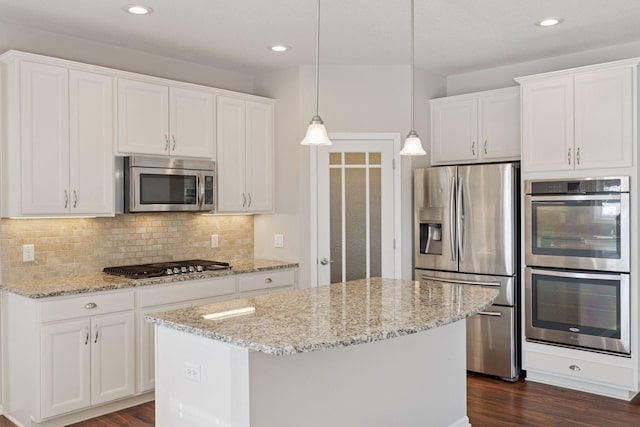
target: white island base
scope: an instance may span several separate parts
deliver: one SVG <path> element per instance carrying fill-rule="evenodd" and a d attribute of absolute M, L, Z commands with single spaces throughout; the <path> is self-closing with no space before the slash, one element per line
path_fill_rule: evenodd
<path fill-rule="evenodd" d="M 363 344 L 281 356 L 268 355 L 156 324 L 156 427 L 224 426 L 232 427 L 470 427 L 466 411 L 465 321 L 461 320 L 414 334 Z"/>

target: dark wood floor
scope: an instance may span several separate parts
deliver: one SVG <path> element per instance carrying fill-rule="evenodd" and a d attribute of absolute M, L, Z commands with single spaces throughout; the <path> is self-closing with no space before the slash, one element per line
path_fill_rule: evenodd
<path fill-rule="evenodd" d="M 640 427 L 640 397 L 630 403 L 619 400 L 523 381 L 512 384 L 492 378 L 471 374 L 468 377 L 468 416 L 473 427 L 510 427 L 514 426 L 549 427 Z M 154 427 L 154 403 L 152 402 L 73 425 L 73 427 Z M 0 417 L 0 427 L 16 427 L 4 417 Z"/>

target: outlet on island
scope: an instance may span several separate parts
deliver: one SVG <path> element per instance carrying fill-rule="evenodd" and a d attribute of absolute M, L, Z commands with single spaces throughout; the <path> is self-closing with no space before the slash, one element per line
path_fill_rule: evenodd
<path fill-rule="evenodd" d="M 22 261 L 25 262 L 34 262 L 35 260 L 35 249 L 34 244 L 24 244 L 22 247 Z"/>

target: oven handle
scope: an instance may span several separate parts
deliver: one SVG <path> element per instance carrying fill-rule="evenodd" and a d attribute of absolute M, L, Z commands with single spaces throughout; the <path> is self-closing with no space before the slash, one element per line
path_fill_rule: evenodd
<path fill-rule="evenodd" d="M 527 268 L 530 272 L 530 274 L 536 274 L 554 277 L 563 277 L 581 279 L 613 280 L 621 280 L 621 277 L 628 274 L 624 273 L 616 274 L 585 273 L 571 272 L 560 271 L 554 270 L 547 270 L 532 268 Z"/>
<path fill-rule="evenodd" d="M 455 279 L 451 279 L 436 277 L 435 276 L 421 275 L 422 279 L 442 282 L 449 283 L 458 284 L 471 285 L 488 286 L 495 287 L 499 287 L 502 285 L 498 282 L 488 282 L 474 281 Z"/>
<path fill-rule="evenodd" d="M 613 201 L 620 201 L 625 195 L 628 196 L 628 193 L 622 193 L 620 194 L 613 194 L 591 195 L 526 195 L 526 198 L 530 199 L 532 203 L 533 202 L 546 202 L 544 201 L 552 202 L 575 201 L 588 201 L 592 200 Z"/>

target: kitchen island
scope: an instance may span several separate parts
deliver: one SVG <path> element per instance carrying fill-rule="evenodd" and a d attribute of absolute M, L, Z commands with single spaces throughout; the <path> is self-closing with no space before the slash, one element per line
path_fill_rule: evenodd
<path fill-rule="evenodd" d="M 148 315 L 144 319 L 156 324 L 156 426 L 310 427 L 401 426 L 469 426 L 466 408 L 465 321 L 460 321 L 490 306 L 498 291 L 478 287 L 436 282 L 420 282 L 373 278 L 314 288 L 290 291 Z"/>

